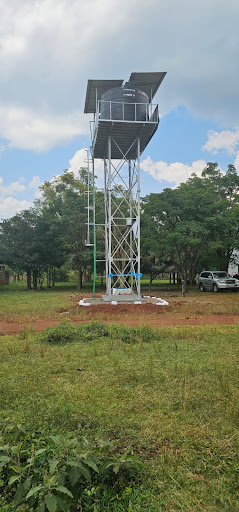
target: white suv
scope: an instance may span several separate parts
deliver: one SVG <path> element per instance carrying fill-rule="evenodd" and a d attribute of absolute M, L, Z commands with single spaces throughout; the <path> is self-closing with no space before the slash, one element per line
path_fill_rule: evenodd
<path fill-rule="evenodd" d="M 236 279 L 232 278 L 227 272 L 221 271 L 204 271 L 199 275 L 198 282 L 200 291 L 211 290 L 217 292 L 224 289 L 237 290 L 239 289 L 239 287 Z"/>

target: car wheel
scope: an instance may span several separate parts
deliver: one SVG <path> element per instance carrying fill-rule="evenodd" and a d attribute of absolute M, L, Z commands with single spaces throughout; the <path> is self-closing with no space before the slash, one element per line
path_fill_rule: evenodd
<path fill-rule="evenodd" d="M 218 292 L 218 288 L 216 284 L 213 284 L 213 290 L 215 293 Z"/>
<path fill-rule="evenodd" d="M 199 288 L 202 293 L 204 291 L 204 287 L 202 283 L 200 283 Z"/>

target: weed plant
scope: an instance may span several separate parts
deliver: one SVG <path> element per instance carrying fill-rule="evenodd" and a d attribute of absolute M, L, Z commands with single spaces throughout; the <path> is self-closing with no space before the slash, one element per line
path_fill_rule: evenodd
<path fill-rule="evenodd" d="M 108 498 L 108 502 L 113 502 L 116 496 L 124 498 L 124 506 L 128 508 L 131 493 L 128 492 L 128 500 L 126 490 L 132 489 L 140 467 L 139 460 L 131 453 L 113 454 L 103 442 L 99 442 L 97 446 L 90 447 L 88 442 L 84 441 L 80 442 L 73 434 L 53 435 L 47 438 L 37 437 L 35 433 L 28 435 L 22 426 L 13 421 L 6 421 L 2 428 L 0 443 L 1 453 L 0 457 L 1 483 L 4 493 L 2 502 L 10 501 L 15 510 L 35 510 L 41 512 L 47 512 L 85 510 L 101 510 L 101 497 Z M 1 510 L 7 510 L 7 505 Z"/>
<path fill-rule="evenodd" d="M 47 450 L 34 457 L 34 465 L 40 472 L 24 495 L 23 500 L 31 490 L 44 485 L 35 491 L 37 500 L 32 506 L 49 503 L 47 493 L 52 493 L 58 499 L 55 512 L 61 511 L 58 498 L 65 501 L 70 510 L 76 510 L 80 503 L 55 487 L 62 485 L 74 496 L 69 475 L 73 467 L 59 462 L 54 469 L 52 488 L 46 490 L 46 483 L 51 478 L 50 467 L 53 460 L 59 460 L 58 449 L 54 439 L 58 437 L 66 444 L 75 439 L 69 451 L 70 460 L 74 459 L 75 443 L 79 443 L 76 455 L 90 473 L 91 482 L 80 476 L 80 500 L 82 511 L 113 512 L 117 511 L 156 512 L 238 512 L 238 473 L 239 376 L 238 371 L 239 347 L 238 326 L 212 326 L 169 328 L 154 330 L 149 327 L 129 329 L 124 326 L 93 324 L 74 326 L 67 322 L 57 329 L 58 335 L 52 338 L 52 330 L 22 338 L 1 336 L 1 350 L 0 397 L 2 418 L 15 418 L 15 422 L 24 424 L 28 434 L 15 440 L 8 431 L 3 430 L 2 457 L 9 457 L 4 446 L 9 445 L 8 450 L 21 450 L 20 467 L 30 464 L 31 453 L 43 449 Z M 1 512 L 17 511 L 11 503 L 19 485 L 24 481 L 12 467 L 17 465 L 6 459 L 3 463 Z M 113 480 L 108 480 L 103 470 L 105 458 L 113 464 L 122 463 L 122 485 L 110 465 Z M 98 472 L 84 464 L 83 454 L 97 459 Z M 134 459 L 124 466 L 122 456 L 131 457 L 132 451 L 143 464 L 143 470 Z M 19 512 L 25 509 L 30 512 L 30 504 L 19 504 Z M 61 481 L 58 473 L 64 472 L 65 481 Z M 33 471 L 32 466 L 23 471 Z M 9 479 L 17 477 L 10 485 Z"/>
<path fill-rule="evenodd" d="M 39 341 L 54 344 L 61 344 L 79 341 L 87 342 L 103 338 L 111 338 L 112 340 L 116 339 L 125 343 L 137 343 L 139 342 L 148 343 L 159 337 L 157 331 L 147 326 L 138 328 L 131 328 L 120 325 L 112 325 L 114 326 L 107 325 L 101 322 L 94 322 L 78 325 L 72 324 L 68 322 L 64 322 L 54 327 L 49 328 L 36 336 Z M 25 339 L 25 336 L 21 336 L 22 339 Z"/>

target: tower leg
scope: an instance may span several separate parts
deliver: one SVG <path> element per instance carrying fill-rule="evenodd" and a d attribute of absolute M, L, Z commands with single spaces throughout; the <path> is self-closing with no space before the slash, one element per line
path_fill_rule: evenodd
<path fill-rule="evenodd" d="M 106 268 L 106 293 L 104 300 L 111 301 L 113 297 L 118 301 L 132 301 L 140 299 L 140 139 L 136 138 L 133 144 L 135 149 L 135 158 L 131 159 L 127 158 L 127 154 L 122 153 L 122 160 L 111 159 L 111 155 L 114 150 L 114 143 L 120 151 L 122 151 L 113 137 L 108 136 L 107 151 L 107 157 L 104 161 L 105 207 L 105 246 Z"/>
<path fill-rule="evenodd" d="M 111 276 L 110 278 L 111 270 L 111 265 L 112 257 L 111 259 L 112 241 L 112 214 L 111 216 L 112 208 L 111 199 L 112 183 L 111 160 L 111 138 L 109 135 L 108 140 L 108 156 L 107 161 L 105 160 L 105 205 L 105 223 L 106 255 L 106 292 L 107 296 L 111 301 L 111 294 L 112 296 L 111 287 Z"/>
<path fill-rule="evenodd" d="M 137 285 L 138 291 L 138 297 L 140 298 L 141 289 L 140 282 L 140 140 L 138 137 L 137 142 L 137 207 L 138 213 L 137 217 L 138 227 L 138 253 L 137 257 L 138 275 L 138 287 Z"/>
<path fill-rule="evenodd" d="M 106 266 L 105 270 L 106 274 L 106 292 L 108 296 L 110 293 L 110 282 L 108 266 L 108 262 L 109 256 L 108 257 L 109 252 L 108 241 L 108 200 L 107 196 L 108 192 L 107 193 L 108 187 L 108 173 L 107 162 L 105 158 L 104 161 L 104 198 L 105 218 L 105 250 Z"/>

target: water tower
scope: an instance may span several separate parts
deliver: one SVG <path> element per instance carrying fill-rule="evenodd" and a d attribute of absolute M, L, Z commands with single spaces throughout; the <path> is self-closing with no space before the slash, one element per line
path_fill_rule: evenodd
<path fill-rule="evenodd" d="M 152 101 L 166 74 L 165 72 L 133 72 L 126 83 L 122 80 L 88 80 L 84 112 L 93 114 L 94 118 L 91 124 L 92 152 L 93 171 L 95 159 L 103 159 L 104 171 L 104 191 L 105 221 L 104 225 L 105 249 L 106 294 L 102 298 L 109 303 L 113 300 L 134 302 L 141 299 L 140 284 L 140 279 L 142 275 L 140 271 L 140 157 L 157 129 L 159 122 L 158 105 L 153 105 Z M 94 278 L 97 273 L 97 263 L 103 259 L 97 260 L 97 245 L 94 235 Z M 89 218 L 89 209 L 93 208 L 93 229 L 95 234 L 95 204 L 93 191 L 93 207 L 89 206 L 88 201 L 88 220 Z"/>

